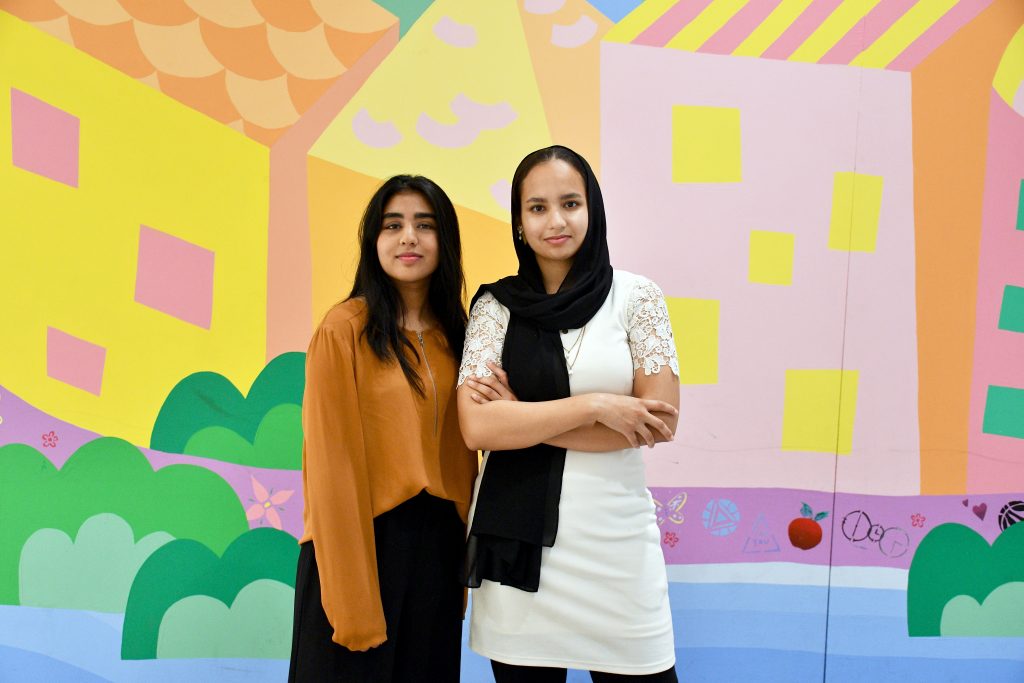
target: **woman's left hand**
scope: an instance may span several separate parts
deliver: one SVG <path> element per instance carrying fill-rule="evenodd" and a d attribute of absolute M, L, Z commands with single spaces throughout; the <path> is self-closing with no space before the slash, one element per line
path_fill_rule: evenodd
<path fill-rule="evenodd" d="M 470 376 L 465 383 L 472 389 L 471 398 L 477 403 L 482 404 L 497 400 L 507 400 L 516 401 L 517 398 L 510 388 L 507 373 L 499 366 L 490 361 L 486 366 L 491 370 L 492 375 L 485 377 Z"/>

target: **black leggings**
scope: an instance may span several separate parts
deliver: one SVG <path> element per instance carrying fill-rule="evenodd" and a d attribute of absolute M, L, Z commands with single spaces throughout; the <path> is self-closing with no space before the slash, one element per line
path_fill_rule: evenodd
<path fill-rule="evenodd" d="M 460 674 L 463 597 L 463 589 L 458 580 L 464 542 L 464 527 L 452 502 L 433 497 L 424 492 L 373 519 L 381 598 L 387 629 L 387 642 L 364 652 L 354 652 L 332 642 L 333 631 L 322 606 L 319 576 L 313 543 L 303 543 L 300 549 L 296 585 L 293 641 L 289 677 L 291 683 L 322 681 L 357 683 L 397 683 L 427 681 L 434 683 L 458 683 Z"/>
<path fill-rule="evenodd" d="M 565 683 L 567 676 L 567 670 L 558 668 L 519 666 L 511 665 L 491 660 L 491 664 L 496 683 Z M 591 671 L 590 675 L 593 683 L 614 683 L 618 682 L 643 683 L 674 683 L 678 681 L 674 667 L 658 673 L 641 675 L 625 675 Z"/>

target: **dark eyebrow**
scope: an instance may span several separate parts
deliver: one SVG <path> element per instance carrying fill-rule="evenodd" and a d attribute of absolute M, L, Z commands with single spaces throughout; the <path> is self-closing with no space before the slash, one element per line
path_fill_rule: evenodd
<path fill-rule="evenodd" d="M 404 214 L 396 212 L 392 212 L 388 213 L 384 213 L 382 217 L 383 219 L 396 218 L 404 218 Z M 435 214 L 431 213 L 415 213 L 414 216 L 415 219 L 424 219 L 422 218 L 436 219 Z"/>
<path fill-rule="evenodd" d="M 563 194 L 558 198 L 562 200 L 571 199 L 579 199 L 583 196 L 579 193 L 574 192 L 573 193 Z M 544 198 L 536 197 L 532 197 L 527 199 L 524 203 L 546 203 L 546 200 Z"/>

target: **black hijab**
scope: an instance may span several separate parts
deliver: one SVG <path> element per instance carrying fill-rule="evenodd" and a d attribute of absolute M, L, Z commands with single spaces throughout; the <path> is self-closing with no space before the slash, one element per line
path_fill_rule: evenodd
<path fill-rule="evenodd" d="M 567 147 L 553 146 L 532 153 L 521 161 L 512 182 L 513 240 L 519 263 L 518 274 L 481 287 L 473 300 L 488 291 L 511 312 L 501 358 L 513 391 L 520 401 L 545 401 L 569 397 L 569 380 L 559 330 L 581 328 L 600 310 L 612 286 L 612 272 L 606 238 L 606 220 L 600 187 L 587 161 Z M 554 545 L 558 522 L 558 509 L 566 449 L 541 443 L 524 449 L 491 452 L 479 487 L 473 521 L 468 540 L 464 580 L 469 587 L 478 587 L 484 579 L 532 592 L 538 590 L 542 548 Z M 534 253 L 523 239 L 517 239 L 517 225 L 521 219 L 522 181 L 533 167 L 556 158 L 565 161 L 581 173 L 586 189 L 589 228 L 566 277 L 556 293 L 547 295 Z"/>

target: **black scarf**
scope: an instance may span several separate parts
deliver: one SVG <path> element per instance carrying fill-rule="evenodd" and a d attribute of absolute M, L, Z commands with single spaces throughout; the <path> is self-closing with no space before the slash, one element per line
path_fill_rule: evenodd
<path fill-rule="evenodd" d="M 586 161 L 573 151 L 563 148 L 578 159 L 583 167 L 589 220 L 587 232 L 567 276 L 556 293 L 547 295 L 535 256 L 524 240 L 516 239 L 516 228 L 513 224 L 513 240 L 519 263 L 518 274 L 481 287 L 474 300 L 487 290 L 511 312 L 501 359 L 512 389 L 520 401 L 545 401 L 568 397 L 570 386 L 559 330 L 582 328 L 602 306 L 612 286 L 612 272 L 606 239 L 606 221 L 600 186 Z M 538 591 L 542 548 L 554 545 L 558 522 L 558 511 L 566 449 L 541 443 L 525 449 L 491 452 L 480 486 L 469 536 L 463 580 L 470 587 L 478 587 L 482 580 L 491 580 L 529 592 Z M 513 201 L 513 219 L 518 218 L 517 202 Z"/>

